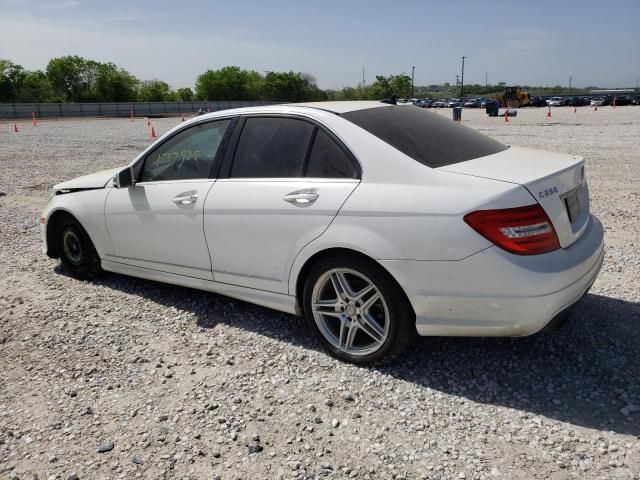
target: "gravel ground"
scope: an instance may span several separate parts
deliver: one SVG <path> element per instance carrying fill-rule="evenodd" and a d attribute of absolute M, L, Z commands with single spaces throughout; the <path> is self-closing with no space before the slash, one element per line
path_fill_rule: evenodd
<path fill-rule="evenodd" d="M 382 368 L 361 368 L 341 363 L 327 356 L 305 330 L 301 319 L 215 295 L 111 274 L 89 283 L 73 280 L 62 273 L 57 262 L 42 255 L 36 220 L 55 182 L 101 169 L 125 164 L 150 142 L 147 122 L 121 119 L 42 121 L 36 128 L 23 121 L 16 135 L 11 122 L 0 124 L 0 479 L 93 479 L 166 478 L 199 479 L 309 478 L 548 479 L 640 479 L 640 200 L 637 180 L 640 175 L 640 107 L 601 108 L 598 112 L 585 108 L 554 108 L 549 119 L 545 109 L 523 109 L 508 122 L 465 109 L 463 123 L 507 143 L 585 155 L 594 211 L 606 227 L 607 257 L 602 271 L 590 294 L 579 304 L 569 324 L 556 333 L 516 339 L 420 338 L 399 362 Z M 154 120 L 158 133 L 165 132 L 180 119 Z M 450 109 L 435 114 L 451 116 Z"/>

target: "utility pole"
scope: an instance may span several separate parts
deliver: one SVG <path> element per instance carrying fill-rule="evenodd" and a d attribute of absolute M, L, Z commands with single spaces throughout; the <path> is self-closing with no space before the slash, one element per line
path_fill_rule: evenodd
<path fill-rule="evenodd" d="M 461 80 L 460 97 L 463 97 L 464 93 L 464 67 L 466 56 L 462 56 L 462 71 Z"/>
<path fill-rule="evenodd" d="M 362 70 L 362 87 L 364 91 L 365 85 L 365 68 L 363 65 Z"/>
<path fill-rule="evenodd" d="M 569 90 L 571 90 L 572 84 L 572 75 L 570 75 L 569 80 Z"/>
<path fill-rule="evenodd" d="M 488 87 L 488 72 L 485 72 L 485 87 Z"/>
<path fill-rule="evenodd" d="M 411 98 L 414 98 L 414 80 L 415 66 L 412 66 L 411 86 Z"/>

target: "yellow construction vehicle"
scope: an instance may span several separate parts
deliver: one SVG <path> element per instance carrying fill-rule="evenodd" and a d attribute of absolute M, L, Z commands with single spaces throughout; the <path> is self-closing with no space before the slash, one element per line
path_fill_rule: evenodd
<path fill-rule="evenodd" d="M 529 93 L 521 89 L 521 87 L 506 87 L 504 93 L 494 96 L 494 99 L 500 102 L 500 105 L 504 108 L 516 108 L 529 106 L 531 104 L 530 99 Z"/>

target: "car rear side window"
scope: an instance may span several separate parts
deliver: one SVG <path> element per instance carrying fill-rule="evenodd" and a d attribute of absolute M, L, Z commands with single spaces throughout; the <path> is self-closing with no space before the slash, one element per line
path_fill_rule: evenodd
<path fill-rule="evenodd" d="M 322 130 L 318 129 L 307 164 L 305 177 L 326 178 L 357 178 L 357 172 L 351 160 L 343 150 L 329 135 Z"/>
<path fill-rule="evenodd" d="M 458 124 L 433 112 L 409 106 L 391 106 L 387 106 L 353 111 L 342 114 L 342 117 L 357 125 L 417 161 L 429 167 L 435 168 L 449 165 L 497 153 L 507 149 L 507 146 L 470 128 Z"/>
<path fill-rule="evenodd" d="M 263 117 L 247 118 L 241 134 L 234 158 L 230 177 L 235 178 L 278 178 L 301 177 L 303 165 L 309 143 L 314 127 L 310 123 L 299 120 L 287 118 Z"/>

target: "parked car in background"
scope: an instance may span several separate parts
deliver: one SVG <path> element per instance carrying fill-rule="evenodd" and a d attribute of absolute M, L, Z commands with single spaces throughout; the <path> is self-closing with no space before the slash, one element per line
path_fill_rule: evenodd
<path fill-rule="evenodd" d="M 480 108 L 481 104 L 480 100 L 476 98 L 471 98 L 473 99 L 468 99 L 464 102 L 463 106 L 467 108 Z"/>
<path fill-rule="evenodd" d="M 640 96 L 636 96 L 631 99 L 631 103 L 634 105 L 640 105 Z"/>
<path fill-rule="evenodd" d="M 450 108 L 457 107 L 461 107 L 462 105 L 462 100 L 457 98 L 452 98 L 454 99 L 449 99 L 446 105 L 446 106 Z"/>
<path fill-rule="evenodd" d="M 414 104 L 417 106 L 423 108 L 430 108 L 434 100 L 427 98 L 423 98 L 425 99 L 420 99 Z"/>
<path fill-rule="evenodd" d="M 474 130 L 418 108 L 406 108 L 385 103 L 344 101 L 264 106 L 218 111 L 181 123 L 145 149 L 127 165 L 59 183 L 40 218 L 44 253 L 61 260 L 64 270 L 76 278 L 91 279 L 102 270 L 213 292 L 304 317 L 309 327 L 332 356 L 358 364 L 374 364 L 400 354 L 417 334 L 428 336 L 525 336 L 562 322 L 570 308 L 584 297 L 597 277 L 604 259 L 603 226 L 591 213 L 582 157 L 505 145 Z M 297 327 L 299 322 L 283 322 L 282 328 Z"/>
<path fill-rule="evenodd" d="M 590 103 L 591 106 L 603 106 L 608 105 L 608 99 L 605 97 L 595 97 L 597 98 L 593 98 Z"/>
<path fill-rule="evenodd" d="M 436 108 L 441 108 L 445 107 L 445 106 L 448 101 L 447 99 L 437 99 L 432 102 L 431 107 Z"/>
<path fill-rule="evenodd" d="M 547 102 L 545 98 L 541 96 L 532 96 L 530 100 L 530 105 L 534 107 L 543 107 L 547 106 Z"/>
<path fill-rule="evenodd" d="M 567 98 L 559 97 L 551 97 L 547 102 L 548 106 L 552 106 L 556 107 L 561 106 L 567 106 L 568 102 Z"/>
<path fill-rule="evenodd" d="M 575 97 L 570 97 L 568 100 L 568 105 L 575 107 L 588 105 L 582 97 L 577 96 Z"/>
<path fill-rule="evenodd" d="M 613 104 L 617 106 L 623 106 L 630 105 L 631 103 L 631 98 L 627 95 L 622 95 L 614 98 Z"/>
<path fill-rule="evenodd" d="M 480 104 L 481 108 L 485 108 L 487 104 L 488 103 L 493 101 L 493 100 L 489 98 L 484 97 L 479 99 L 480 100 Z"/>

